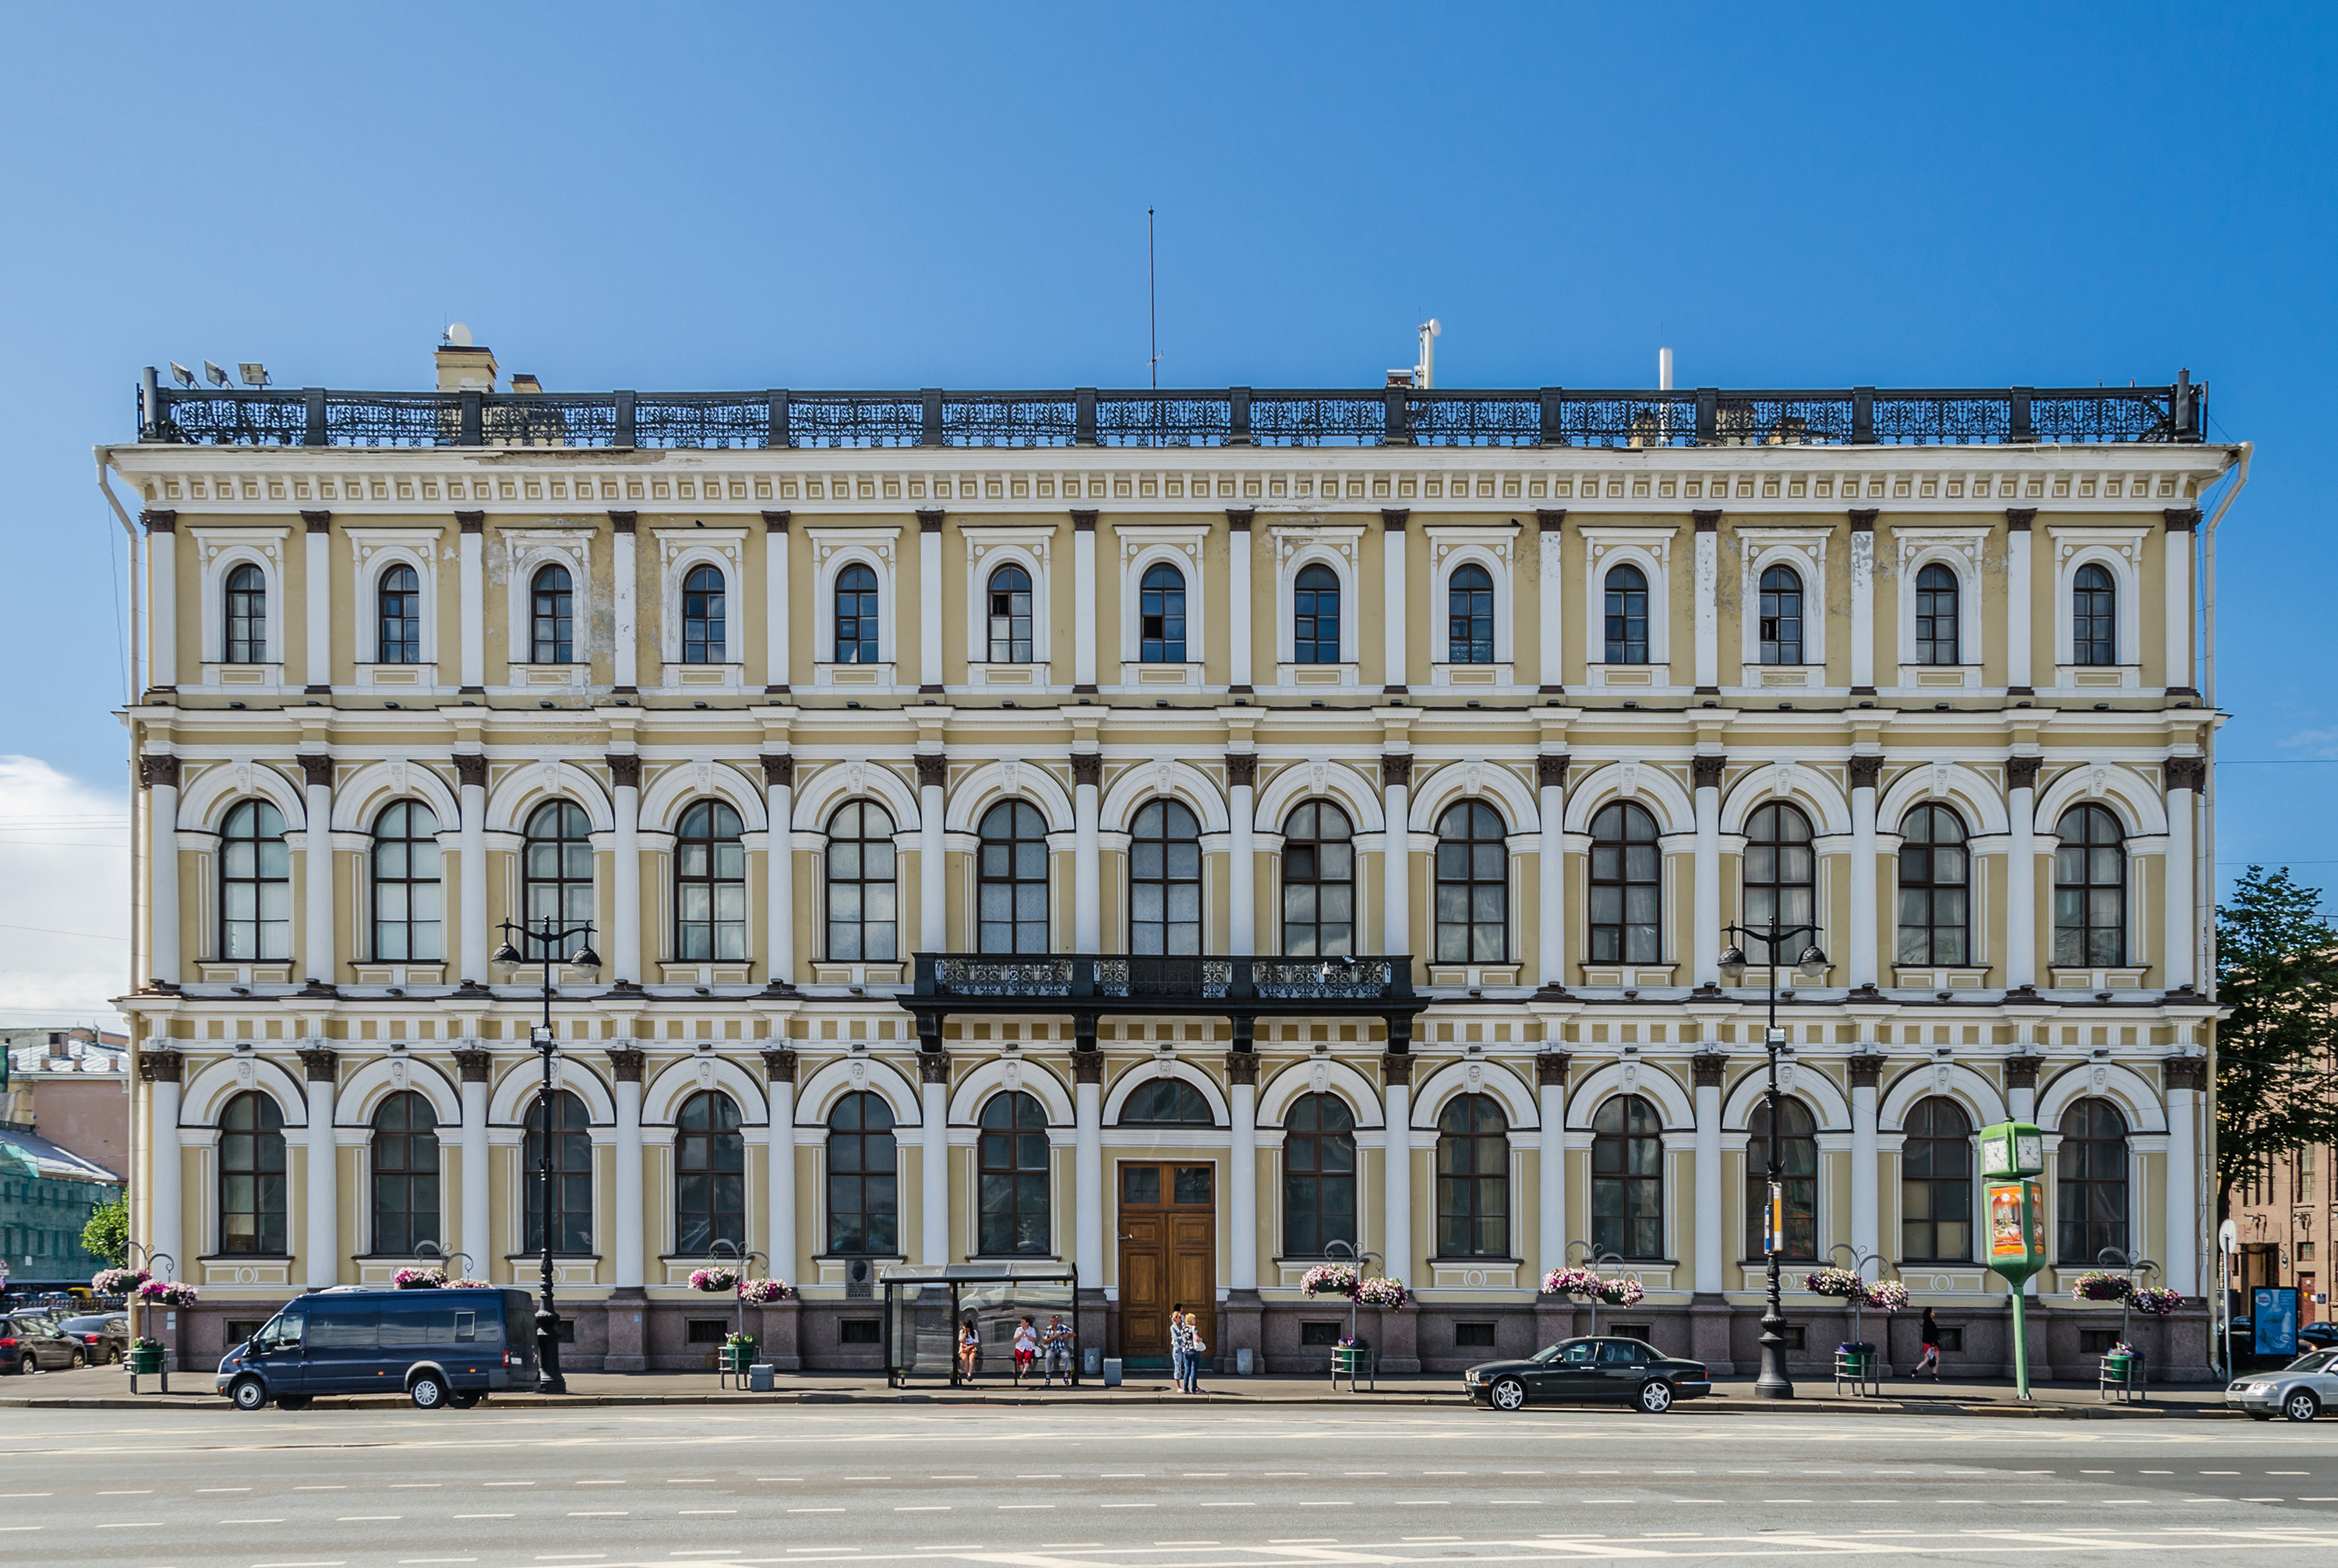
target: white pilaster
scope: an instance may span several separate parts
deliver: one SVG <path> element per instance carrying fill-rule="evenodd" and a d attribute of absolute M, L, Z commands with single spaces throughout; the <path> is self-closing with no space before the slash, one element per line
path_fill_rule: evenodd
<path fill-rule="evenodd" d="M 337 983 L 338 963 L 335 950 L 334 886 L 331 833 L 331 784 L 319 779 L 319 773 L 328 780 L 332 770 L 329 758 L 301 758 L 310 780 L 305 788 L 304 928 L 303 966 L 309 980 L 329 985 Z"/>
<path fill-rule="evenodd" d="M 1723 1207 L 1722 1094 L 1718 1064 L 1709 1072 L 1699 1064 L 1694 1091 L 1695 1105 L 1695 1291 L 1707 1296 L 1724 1290 L 1724 1245 L 1731 1226 Z"/>
<path fill-rule="evenodd" d="M 484 823 L 486 808 L 485 757 L 457 757 L 461 818 L 459 828 L 459 906 L 460 980 L 483 986 L 490 982 L 486 857 Z"/>
<path fill-rule="evenodd" d="M 609 759 L 615 783 L 614 789 L 614 941 L 609 959 L 616 982 L 638 985 L 642 979 L 642 928 L 641 864 L 638 836 L 639 816 L 639 759 L 634 755 Z"/>
<path fill-rule="evenodd" d="M 1228 626 L 1229 681 L 1233 691 L 1249 692 L 1252 682 L 1252 535 L 1250 512 L 1230 512 L 1229 571 L 1231 602 Z"/>
<path fill-rule="evenodd" d="M 179 875 L 177 760 L 152 759 L 156 779 L 148 791 L 148 871 L 147 950 L 151 977 L 176 984 L 181 978 L 181 938 Z M 165 771 L 172 783 L 160 781 Z"/>
<path fill-rule="evenodd" d="M 1238 955 L 1256 954 L 1256 899 L 1253 820 L 1255 810 L 1253 783 L 1255 757 L 1229 758 L 1229 774 L 1240 779 L 1230 788 L 1229 901 L 1229 951 Z M 1238 761 L 1243 771 L 1233 771 Z"/>
<path fill-rule="evenodd" d="M 2166 990 L 2180 990 L 2194 985 L 2198 932 L 2195 898 L 2195 803 L 2197 797 L 2193 783 L 2205 765 L 2197 759 L 2171 759 L 2167 768 L 2166 809 L 2168 830 L 2164 858 L 2166 884 L 2162 965 Z"/>
<path fill-rule="evenodd" d="M 331 680 L 330 612 L 331 609 L 329 512 L 303 513 L 308 524 L 304 536 L 304 595 L 305 642 L 303 670 L 307 690 L 313 694 L 329 690 Z"/>
<path fill-rule="evenodd" d="M 2007 877 L 2006 939 L 2006 982 L 2009 990 L 2034 985 L 2037 973 L 2036 905 L 2035 795 L 2034 783 L 2038 759 L 2017 756 L 2009 763 L 2009 776 L 2019 781 L 2009 789 L 2008 805 L 2009 824 Z"/>
<path fill-rule="evenodd" d="M 483 514 L 460 514 L 459 564 L 460 681 L 463 691 L 482 691 L 484 681 L 484 620 Z M 484 982 L 484 973 L 468 976 Z M 507 635 L 517 636 L 520 631 L 513 628 Z"/>
<path fill-rule="evenodd" d="M 1694 983 L 1700 986 L 1718 985 L 1721 926 L 1719 793 L 1723 759 L 1717 756 L 1700 756 L 1694 760 L 1695 828 L 1694 858 Z"/>
<path fill-rule="evenodd" d="M 306 1234 L 304 1276 L 309 1289 L 322 1289 L 339 1282 L 337 1155 L 334 1129 L 336 1086 L 330 1064 L 310 1069 L 307 1086 L 307 1124 Z M 323 1053 L 329 1063 L 330 1053 Z"/>
<path fill-rule="evenodd" d="M 1406 532 L 1407 512 L 1383 511 L 1383 599 L 1384 686 L 1390 692 L 1403 692 L 1408 685 L 1409 667 L 1407 642 Z"/>
<path fill-rule="evenodd" d="M 767 1248 L 771 1278 L 792 1283 L 802 1278 L 797 1228 L 796 1168 L 793 1122 L 795 1099 L 794 1065 L 791 1059 L 783 1075 L 774 1074 L 768 1084 L 769 1131 L 767 1196 L 770 1215 Z"/>
<path fill-rule="evenodd" d="M 1852 834 L 1850 900 L 1851 934 L 1848 978 L 1853 989 L 1876 985 L 1879 973 L 1877 800 L 1881 758 L 1856 755 L 1851 761 Z"/>
<path fill-rule="evenodd" d="M 2172 692 L 2194 691 L 2192 578 L 2194 530 L 2198 521 L 2197 512 L 2176 512 L 2168 514 L 2169 524 L 2164 535 L 2165 554 L 2166 685 Z"/>
<path fill-rule="evenodd" d="M 919 512 L 920 525 L 918 564 L 920 613 L 918 642 L 921 690 L 931 693 L 942 691 L 943 674 L 941 548 L 941 512 Z"/>
<path fill-rule="evenodd" d="M 2032 687 L 2031 620 L 2032 612 L 2030 517 L 2035 514 L 2025 512 L 2008 512 L 2009 524 L 2006 588 L 2009 606 L 2008 687 L 2025 695 Z"/>
<path fill-rule="evenodd" d="M 2197 1203 L 2200 1181 L 2196 1124 L 2201 1095 L 2190 1086 L 2200 1063 L 2187 1059 L 2170 1073 L 2166 1096 L 2168 1128 L 2166 1145 L 2166 1230 L 2162 1254 L 2166 1260 L 2165 1281 L 2189 1298 L 2203 1294 L 2199 1275 L 2198 1214 Z"/>
<path fill-rule="evenodd" d="M 1538 1110 L 1537 1161 L 1539 1182 L 1539 1213 L 1537 1267 L 1539 1276 L 1566 1266 L 1567 1210 L 1565 1174 L 1565 1114 L 1566 1111 L 1565 1057 L 1561 1053 L 1554 1072 L 1545 1072 L 1537 1088 Z"/>
<path fill-rule="evenodd" d="M 636 537 L 633 519 L 628 515 L 615 524 L 614 572 L 614 684 L 619 692 L 632 692 L 638 688 L 638 639 Z"/>
<path fill-rule="evenodd" d="M 1539 537 L 1539 576 L 1538 586 L 1540 689 L 1547 694 L 1563 691 L 1564 647 L 1563 522 L 1566 513 L 1562 510 L 1538 510 Z"/>
<path fill-rule="evenodd" d="M 640 1066 L 620 1070 L 614 1088 L 616 1118 L 613 1232 L 615 1285 L 620 1289 L 640 1289 L 645 1286 L 644 1238 L 643 1152 L 641 1120 L 643 1088 Z"/>
<path fill-rule="evenodd" d="M 1388 956 L 1404 955 L 1411 952 L 1410 913 L 1409 785 L 1404 782 L 1384 782 L 1385 847 L 1383 856 L 1383 910 L 1381 951 Z M 1396 776 L 1409 779 L 1411 759 L 1401 758 L 1402 766 Z M 1383 760 L 1383 778 L 1390 778 L 1389 760 Z"/>
<path fill-rule="evenodd" d="M 461 1183 L 459 1248 L 470 1258 L 469 1277 L 493 1279 L 492 1181 L 487 1118 L 491 1087 L 483 1066 L 477 1078 L 465 1070 L 460 1086 L 462 1122 L 460 1131 Z M 471 1051 L 482 1051 L 477 1042 L 468 1042 Z"/>
<path fill-rule="evenodd" d="M 1258 1284 L 1258 1246 L 1256 1191 L 1255 1087 L 1256 1062 L 1253 1056 L 1245 1073 L 1229 1086 L 1231 1126 L 1229 1157 L 1231 1289 L 1240 1291 L 1255 1291 Z"/>
<path fill-rule="evenodd" d="M 1412 1179 L 1410 1138 L 1410 1083 L 1391 1082 L 1384 1086 L 1384 1102 L 1383 1268 L 1386 1275 L 1417 1286 L 1412 1259 L 1411 1182 Z M 1409 1074 L 1410 1063 L 1408 1058 L 1402 1070 Z"/>
<path fill-rule="evenodd" d="M 1870 511 L 1852 513 L 1851 555 L 1851 679 L 1853 696 L 1872 695 L 1875 684 L 1874 609 L 1875 512 Z"/>
<path fill-rule="evenodd" d="M 1101 1144 L 1101 1083 L 1076 1070 L 1075 1122 L 1076 1268 L 1081 1289 L 1099 1289 L 1105 1278 L 1105 1216 L 1106 1200 Z"/>
<path fill-rule="evenodd" d="M 182 1188 L 180 1116 L 182 1067 L 175 1061 L 162 1073 L 157 1073 L 150 1087 L 149 1210 L 143 1217 L 146 1243 L 154 1252 L 169 1254 L 176 1269 L 175 1279 L 189 1279 L 195 1273 L 181 1246 Z"/>
<path fill-rule="evenodd" d="M 921 1186 L 919 1263 L 928 1266 L 945 1265 L 951 1261 L 948 1256 L 948 1083 L 930 1080 L 921 1083 Z M 931 1072 L 930 1064 L 921 1062 L 921 1068 Z"/>
<path fill-rule="evenodd" d="M 1540 838 L 1538 856 L 1538 984 L 1545 986 L 1564 986 L 1567 939 L 1563 840 L 1565 779 L 1567 760 L 1561 755 L 1538 758 Z"/>
<path fill-rule="evenodd" d="M 766 511 L 766 582 L 767 692 L 786 692 L 791 685 L 790 550 L 789 513 Z"/>
<path fill-rule="evenodd" d="M 1095 691 L 1097 660 L 1095 607 L 1101 586 L 1097 580 L 1095 525 L 1096 514 L 1087 511 L 1074 511 L 1075 610 L 1075 681 L 1077 692 Z"/>
<path fill-rule="evenodd" d="M 2013 1121 L 2035 1123 L 2037 1095 L 2035 1082 L 2037 1067 L 2032 1063 L 2028 1082 L 2009 1082 L 2008 1091 L 2009 1112 Z M 2025 1045 L 2024 1050 L 2035 1048 Z"/>
<path fill-rule="evenodd" d="M 920 819 L 919 826 L 920 950 L 929 953 L 942 953 L 948 946 L 947 886 L 944 828 L 944 757 L 921 754 L 918 759 L 921 782 L 919 793 Z"/>
<path fill-rule="evenodd" d="M 167 526 L 162 524 L 156 514 L 149 513 L 147 541 L 149 593 L 149 684 L 165 690 L 177 684 L 175 610 L 178 594 L 175 559 L 175 514 Z"/>
<path fill-rule="evenodd" d="M 1863 1277 L 1871 1279 L 1881 1279 L 1881 1254 L 1878 1152 L 1878 1092 L 1873 1062 L 1853 1063 L 1852 1075 L 1852 1127 L 1851 1244 L 1871 1261 L 1861 1265 Z"/>
<path fill-rule="evenodd" d="M 1080 754 L 1074 757 L 1075 853 L 1075 951 L 1086 954 L 1098 953 L 1101 944 L 1101 877 L 1099 828 L 1099 788 L 1101 760 L 1096 754 Z"/>
<path fill-rule="evenodd" d="M 776 756 L 763 759 L 767 786 L 767 919 L 769 952 L 767 978 L 774 983 L 793 985 L 797 944 L 794 930 L 794 872 L 791 838 L 792 801 L 792 757 Z"/>
<path fill-rule="evenodd" d="M 1718 653 L 1717 585 L 1718 576 L 1717 539 L 1718 511 L 1695 514 L 1694 572 L 1695 682 L 1699 691 L 1718 691 Z"/>

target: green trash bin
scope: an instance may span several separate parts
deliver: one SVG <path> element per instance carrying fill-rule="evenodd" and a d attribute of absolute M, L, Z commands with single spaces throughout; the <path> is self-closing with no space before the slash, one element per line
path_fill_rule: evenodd
<path fill-rule="evenodd" d="M 163 1369 L 164 1351 L 161 1346 L 133 1345 L 128 1355 L 128 1370 L 132 1376 L 160 1374 Z"/>

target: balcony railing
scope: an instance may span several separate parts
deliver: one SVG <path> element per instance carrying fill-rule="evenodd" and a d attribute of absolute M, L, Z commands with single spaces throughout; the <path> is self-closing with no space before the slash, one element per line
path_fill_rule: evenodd
<path fill-rule="evenodd" d="M 2078 388 L 1590 391 L 1553 387 L 1515 390 L 1280 390 L 801 391 L 667 394 L 184 389 L 161 386 L 150 368 L 139 387 L 138 420 L 141 442 L 250 446 L 562 447 L 771 449 L 1308 446 L 1398 447 L 1660 447 L 1778 446 L 2117 444 L 2202 441 L 2206 385 Z"/>
<path fill-rule="evenodd" d="M 1145 956 L 1079 955 L 1031 956 L 951 954 L 916 955 L 914 990 L 904 1004 L 995 1011 L 1127 1012 L 1145 1010 L 1381 1013 L 1415 1010 L 1425 1003 L 1411 989 L 1411 958 L 1403 956 L 1321 959 L 1219 956 Z"/>

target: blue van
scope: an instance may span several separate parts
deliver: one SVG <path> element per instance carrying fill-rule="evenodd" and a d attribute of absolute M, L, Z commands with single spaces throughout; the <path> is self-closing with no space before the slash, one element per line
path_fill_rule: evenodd
<path fill-rule="evenodd" d="M 288 1409 L 304 1408 L 315 1396 L 403 1391 L 419 1409 L 470 1408 L 493 1391 L 534 1391 L 539 1380 L 532 1298 L 519 1289 L 381 1289 L 338 1288 L 297 1298 L 221 1360 L 215 1387 L 241 1410 L 260 1410 L 272 1401 Z"/>

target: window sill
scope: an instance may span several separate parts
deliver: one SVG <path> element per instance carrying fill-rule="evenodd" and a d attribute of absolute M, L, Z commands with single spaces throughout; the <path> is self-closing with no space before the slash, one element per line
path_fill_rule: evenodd
<path fill-rule="evenodd" d="M 1586 684 L 1593 688 L 1665 688 L 1672 684 L 1668 662 L 1651 662 L 1644 664 L 1615 664 L 1595 663 L 1586 665 Z"/>
<path fill-rule="evenodd" d="M 353 985 L 388 986 L 435 986 L 446 984 L 446 964 L 444 960 L 427 960 L 411 963 L 393 961 L 352 962 Z"/>
<path fill-rule="evenodd" d="M 1666 987 L 1676 984 L 1677 965 L 1595 963 L 1586 962 L 1581 965 L 1582 984 L 1587 987 Z"/>
<path fill-rule="evenodd" d="M 1123 660 L 1121 680 L 1124 687 L 1130 690 L 1174 688 L 1199 689 L 1204 684 L 1204 667 L 1200 662 L 1154 662 Z"/>
<path fill-rule="evenodd" d="M 1950 990 L 1984 988 L 1989 983 L 1989 966 L 1953 965 L 1924 968 L 1901 966 L 1893 971 L 1894 986 L 1901 989 Z"/>
<path fill-rule="evenodd" d="M 1741 666 L 1741 685 L 1750 689 L 1817 689 L 1826 685 L 1826 667 L 1823 663 L 1780 664 L 1746 663 Z"/>
<path fill-rule="evenodd" d="M 658 966 L 663 984 L 670 985 L 752 985 L 753 965 L 751 960 L 718 960 L 682 961 L 662 960 Z"/>
<path fill-rule="evenodd" d="M 243 663 L 206 662 L 200 666 L 201 684 L 206 688 L 230 690 L 254 689 L 271 691 L 283 690 L 286 667 L 280 662 Z"/>
<path fill-rule="evenodd" d="M 2125 965 L 2097 967 L 2072 967 L 2054 966 L 2049 969 L 2050 989 L 2058 992 L 2067 990 L 2100 991 L 2138 990 L 2145 987 L 2149 966 L 2141 965 Z"/>
<path fill-rule="evenodd" d="M 1516 961 L 1472 965 L 1430 961 L 1427 966 L 1429 985 L 1442 987 L 1513 986 L 1518 984 L 1521 967 Z"/>
<path fill-rule="evenodd" d="M 1329 688 L 1350 689 L 1361 685 L 1361 666 L 1358 662 L 1346 662 L 1338 663 L 1303 663 L 1280 662 L 1276 667 L 1277 686 L 1296 690 Z"/>
<path fill-rule="evenodd" d="M 435 689 L 438 684 L 437 667 L 435 662 L 408 663 L 359 663 L 355 668 L 355 685 L 361 690 L 389 688 L 421 691 Z"/>
<path fill-rule="evenodd" d="M 970 687 L 1041 690 L 1050 686 L 1050 662 L 1045 660 L 1026 662 L 973 662 L 968 665 L 967 681 Z"/>
<path fill-rule="evenodd" d="M 507 668 L 506 677 L 508 684 L 515 689 L 583 689 L 591 683 L 592 666 L 587 662 L 555 663 L 513 662 Z"/>
<path fill-rule="evenodd" d="M 736 692 L 744 690 L 745 670 L 743 663 L 727 662 L 695 664 L 670 662 L 663 665 L 663 687 L 668 691 L 689 690 Z"/>
<path fill-rule="evenodd" d="M 1983 685 L 1983 670 L 1979 664 L 1930 665 L 1902 662 L 1899 668 L 1899 684 L 1902 690 L 1979 690 Z"/>
<path fill-rule="evenodd" d="M 813 666 L 813 684 L 816 689 L 888 692 L 896 686 L 898 667 L 891 661 L 865 663 L 815 662 Z"/>
<path fill-rule="evenodd" d="M 2055 667 L 2055 685 L 2062 689 L 2113 689 L 2133 691 L 2141 689 L 2141 666 L 2135 664 L 2112 665 L 2108 666 L 2058 664 Z"/>
<path fill-rule="evenodd" d="M 1511 687 L 1515 682 L 1515 666 L 1508 661 L 1484 663 L 1433 662 L 1430 683 L 1432 688 L 1485 689 Z"/>

